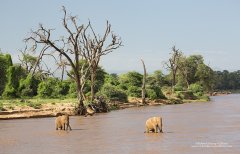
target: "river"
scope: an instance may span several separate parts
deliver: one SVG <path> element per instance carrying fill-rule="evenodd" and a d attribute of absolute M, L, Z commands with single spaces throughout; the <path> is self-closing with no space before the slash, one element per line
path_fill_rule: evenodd
<path fill-rule="evenodd" d="M 12 120 L 0 120 L 0 154 L 7 154 L 11 153 L 16 154 L 40 154 L 59 153 L 57 154 L 94 153 L 147 153 L 151 154 L 158 153 L 179 154 L 184 153 L 188 154 L 195 153 L 209 153 L 240 154 L 240 95 L 233 95 L 219 96 L 211 97 L 211 101 L 203 103 L 189 103 L 177 105 L 154 106 L 130 108 L 122 110 L 113 111 L 105 114 L 98 114 L 93 116 L 83 117 L 76 116 L 70 117 L 70 124 L 73 130 L 71 131 L 55 131 L 54 118 L 24 119 Z M 145 126 L 145 121 L 151 116 L 163 116 L 163 133 L 153 134 L 155 133 L 144 134 Z"/>

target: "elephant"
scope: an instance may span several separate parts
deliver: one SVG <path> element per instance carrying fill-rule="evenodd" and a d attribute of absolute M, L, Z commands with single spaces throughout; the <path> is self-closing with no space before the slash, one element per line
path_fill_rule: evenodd
<path fill-rule="evenodd" d="M 89 115 L 91 115 L 91 117 L 94 113 L 95 115 L 95 109 L 90 105 L 89 105 L 86 110 L 86 112 L 85 117 Z"/>
<path fill-rule="evenodd" d="M 146 131 L 143 133 L 149 133 L 150 131 L 153 132 L 158 133 L 158 128 L 160 132 L 163 133 L 163 128 L 162 130 L 163 125 L 162 121 L 162 117 L 153 117 L 149 118 L 146 122 Z"/>
<path fill-rule="evenodd" d="M 69 127 L 70 130 L 72 130 L 70 125 L 69 122 L 69 115 L 65 114 L 64 115 L 58 116 L 55 121 L 56 129 L 57 131 L 60 127 L 61 131 L 62 129 L 65 130 L 65 126 L 66 124 L 66 129 L 67 131 Z"/>

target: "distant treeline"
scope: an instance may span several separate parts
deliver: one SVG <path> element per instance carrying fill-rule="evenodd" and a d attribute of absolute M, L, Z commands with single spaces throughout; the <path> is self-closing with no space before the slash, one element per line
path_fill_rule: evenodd
<path fill-rule="evenodd" d="M 33 75 L 32 69 L 37 60 L 36 56 L 26 55 L 21 59 L 22 64 L 13 64 L 12 62 L 11 55 L 0 53 L 0 95 L 2 99 L 17 98 L 30 98 L 34 97 L 47 98 L 69 98 L 67 97 L 75 98 L 77 97 L 76 88 L 76 83 L 70 78 L 63 80 L 44 73 L 37 69 Z M 199 55 L 192 55 L 188 57 L 181 56 L 183 57 L 178 62 L 179 69 L 176 73 L 176 83 L 174 86 L 174 91 L 190 91 L 197 96 L 203 96 L 204 93 L 215 91 L 234 90 L 240 89 L 240 71 L 230 72 L 226 70 L 222 71 L 214 71 L 208 66 L 204 64 L 203 56 Z M 94 90 L 97 95 L 102 95 L 110 99 L 121 101 L 127 101 L 127 97 L 141 97 L 141 90 L 143 75 L 134 71 L 119 75 L 106 73 L 103 68 L 98 67 L 97 72 L 96 81 L 94 85 Z M 170 69 L 168 74 L 164 75 L 160 69 L 151 74 L 147 74 L 146 91 L 147 98 L 152 99 L 165 98 L 166 91 L 172 91 L 168 89 L 172 86 L 172 72 Z M 90 94 L 91 89 L 90 86 L 90 78 L 88 78 L 84 91 L 87 98 Z"/>

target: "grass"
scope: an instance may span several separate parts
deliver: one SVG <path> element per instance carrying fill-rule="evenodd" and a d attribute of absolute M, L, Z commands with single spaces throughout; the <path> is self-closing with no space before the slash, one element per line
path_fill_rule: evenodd
<path fill-rule="evenodd" d="M 16 107 L 24 107 L 28 106 L 36 109 L 40 109 L 42 105 L 47 104 L 53 104 L 51 105 L 59 104 L 64 105 L 62 104 L 68 103 L 77 104 L 77 99 L 71 99 L 73 98 L 65 99 L 42 99 L 37 98 L 33 99 L 16 99 L 4 100 L 0 100 L 0 110 L 4 109 L 2 108 L 7 108 L 12 110 Z"/>

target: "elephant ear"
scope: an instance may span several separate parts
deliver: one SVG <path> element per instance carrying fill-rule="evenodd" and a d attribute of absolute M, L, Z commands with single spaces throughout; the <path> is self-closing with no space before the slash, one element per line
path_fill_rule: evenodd
<path fill-rule="evenodd" d="M 58 117 L 64 115 L 60 112 L 58 112 L 57 114 L 56 112 L 56 117 Z"/>

